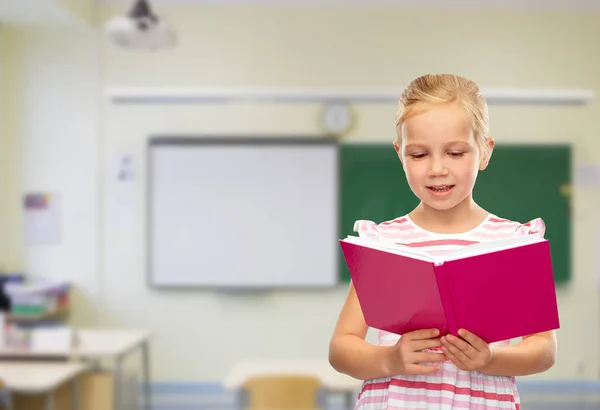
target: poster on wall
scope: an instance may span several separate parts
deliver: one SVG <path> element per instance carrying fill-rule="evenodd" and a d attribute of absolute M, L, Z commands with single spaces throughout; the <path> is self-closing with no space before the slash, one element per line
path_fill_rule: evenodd
<path fill-rule="evenodd" d="M 138 191 L 136 166 L 134 156 L 128 153 L 119 153 L 112 161 L 107 189 L 110 209 L 108 219 L 115 228 L 119 230 L 119 235 L 123 235 L 127 232 L 131 233 L 135 230 L 139 214 L 137 199 Z"/>
<path fill-rule="evenodd" d="M 60 213 L 58 195 L 47 192 L 34 192 L 25 194 L 23 200 L 23 209 L 24 231 L 26 244 L 31 245 L 47 245 L 58 244 L 60 241 Z"/>
<path fill-rule="evenodd" d="M 134 160 L 133 156 L 129 154 L 121 154 L 115 161 L 114 168 L 115 186 L 115 195 L 116 205 L 121 208 L 127 208 L 135 206 L 136 180 L 136 176 Z"/>

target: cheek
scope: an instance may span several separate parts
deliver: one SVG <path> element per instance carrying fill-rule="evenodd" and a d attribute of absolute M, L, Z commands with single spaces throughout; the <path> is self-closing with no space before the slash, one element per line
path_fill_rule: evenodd
<path fill-rule="evenodd" d="M 427 173 L 427 167 L 424 161 L 418 162 L 410 161 L 405 163 L 404 167 L 404 171 L 409 185 L 415 185 L 424 178 L 426 177 Z"/>
<path fill-rule="evenodd" d="M 473 182 L 476 180 L 478 172 L 479 167 L 477 161 L 466 161 L 455 168 L 454 174 L 464 181 Z"/>

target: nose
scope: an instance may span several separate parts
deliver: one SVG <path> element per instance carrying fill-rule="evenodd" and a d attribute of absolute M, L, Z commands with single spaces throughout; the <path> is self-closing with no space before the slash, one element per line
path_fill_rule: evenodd
<path fill-rule="evenodd" d="M 448 172 L 445 164 L 442 158 L 434 156 L 429 157 L 431 158 L 429 170 L 429 176 L 435 177 L 438 176 L 443 176 L 447 174 Z"/>

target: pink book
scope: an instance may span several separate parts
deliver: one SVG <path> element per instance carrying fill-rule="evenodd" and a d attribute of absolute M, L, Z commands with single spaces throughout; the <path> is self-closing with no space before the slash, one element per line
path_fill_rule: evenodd
<path fill-rule="evenodd" d="M 467 246 L 439 258 L 433 257 L 407 246 L 351 236 L 339 241 L 367 324 L 374 328 L 398 334 L 420 329 L 439 328 L 442 335 L 450 333 L 457 336 L 458 329 L 465 328 L 490 343 L 560 328 L 549 241 L 536 235 L 529 235 L 513 238 L 496 240 Z"/>

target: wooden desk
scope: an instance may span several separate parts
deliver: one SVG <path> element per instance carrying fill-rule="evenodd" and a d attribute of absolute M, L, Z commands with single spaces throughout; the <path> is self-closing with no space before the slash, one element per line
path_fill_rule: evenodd
<path fill-rule="evenodd" d="M 144 403 L 146 410 L 150 410 L 151 406 L 150 389 L 150 366 L 149 347 L 150 333 L 142 330 L 114 329 L 75 329 L 76 343 L 70 351 L 63 353 L 39 350 L 34 351 L 17 349 L 0 348 L 0 359 L 11 359 L 32 360 L 38 358 L 54 358 L 64 360 L 95 361 L 105 359 L 114 360 L 115 370 L 115 410 L 123 409 L 122 396 L 123 363 L 126 356 L 140 347 L 142 354 L 142 366 L 145 397 Z"/>
<path fill-rule="evenodd" d="M 238 390 L 242 388 L 245 381 L 251 376 L 264 375 L 298 374 L 315 376 L 321 380 L 325 389 L 330 392 L 342 394 L 344 397 L 346 409 L 352 409 L 356 400 L 355 393 L 362 388 L 362 381 L 338 372 L 332 368 L 330 364 L 325 360 L 296 359 L 298 360 L 254 359 L 256 360 L 244 360 L 235 364 L 226 377 L 224 381 L 225 387 L 231 389 Z"/>
<path fill-rule="evenodd" d="M 5 383 L 9 393 L 38 394 L 46 394 L 46 410 L 54 410 L 54 393 L 57 388 L 66 382 L 73 381 L 72 393 L 73 403 L 73 408 L 78 410 L 79 406 L 78 400 L 79 392 L 76 382 L 76 378 L 88 368 L 84 363 L 68 362 L 62 363 L 12 362 L 0 362 L 0 377 Z"/>

